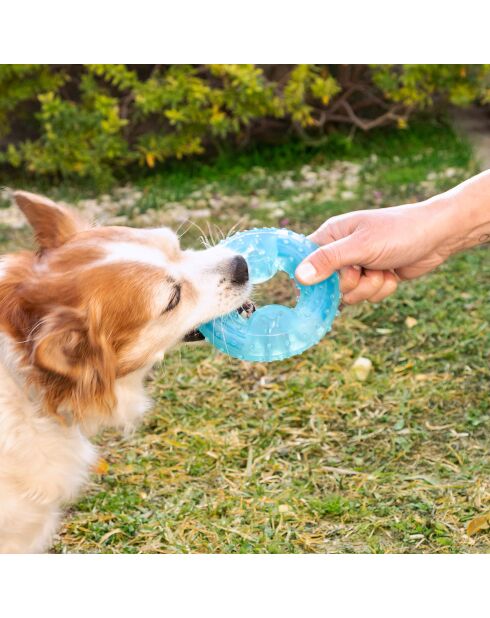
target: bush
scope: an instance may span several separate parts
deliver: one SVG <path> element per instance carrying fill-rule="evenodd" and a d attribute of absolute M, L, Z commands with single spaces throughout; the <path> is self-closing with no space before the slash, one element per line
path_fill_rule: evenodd
<path fill-rule="evenodd" d="M 22 169 L 34 175 L 76 176 L 98 180 L 109 179 L 115 170 L 135 164 L 150 168 L 170 158 L 182 158 L 217 149 L 227 140 L 241 146 L 252 140 L 276 139 L 292 132 L 310 142 L 326 141 L 330 132 L 341 124 L 365 131 L 390 124 L 405 128 L 411 115 L 419 110 L 438 109 L 448 104 L 465 105 L 474 102 L 490 103 L 490 65 L 0 65 L 0 163 Z"/>

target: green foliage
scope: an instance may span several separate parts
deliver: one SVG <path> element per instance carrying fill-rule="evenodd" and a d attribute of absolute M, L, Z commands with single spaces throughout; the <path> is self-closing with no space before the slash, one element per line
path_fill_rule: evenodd
<path fill-rule="evenodd" d="M 309 104 L 309 100 L 321 101 L 322 104 L 326 106 L 334 95 L 338 93 L 341 89 L 337 81 L 324 69 L 322 71 L 319 65 L 310 65 L 302 64 L 295 67 L 291 72 L 283 94 L 283 111 L 291 116 L 292 120 L 297 122 L 303 126 L 308 126 L 314 124 L 313 115 L 313 105 Z"/>
<path fill-rule="evenodd" d="M 219 150 L 227 140 L 243 145 L 253 139 L 283 136 L 292 129 L 305 141 L 330 139 L 331 129 L 337 125 L 349 125 L 365 130 L 389 124 L 404 128 L 410 115 L 415 111 L 445 104 L 465 105 L 474 101 L 488 102 L 490 98 L 490 65 L 218 65 L 0 65 L 0 162 L 36 175 L 75 176 L 103 181 L 111 177 L 115 170 L 135 164 L 150 168 L 161 162 Z"/>
<path fill-rule="evenodd" d="M 66 78 L 64 72 L 52 70 L 48 65 L 14 65 L 2 64 L 0 70 L 0 140 L 8 135 L 15 121 L 21 122 L 25 121 L 30 109 L 29 103 L 36 99 L 40 94 L 62 88 Z"/>
<path fill-rule="evenodd" d="M 428 107 L 433 104 L 435 97 L 443 98 L 455 105 L 463 106 L 477 100 L 488 101 L 490 96 L 490 65 L 403 65 L 401 70 L 394 65 L 373 65 L 372 69 L 374 82 L 384 93 L 389 100 L 402 103 L 408 107 Z"/>
<path fill-rule="evenodd" d="M 24 161 L 28 170 L 39 174 L 60 173 L 64 176 L 75 174 L 97 178 L 113 163 L 123 163 L 129 160 L 127 145 L 122 136 L 122 129 L 128 122 L 120 117 L 117 100 L 90 86 L 90 79 L 83 78 L 82 83 L 82 95 L 79 106 L 51 92 L 38 96 L 41 108 L 37 114 L 42 132 L 37 141 L 26 140 L 16 149 L 11 145 L 10 158 L 15 153 L 16 161 Z"/>

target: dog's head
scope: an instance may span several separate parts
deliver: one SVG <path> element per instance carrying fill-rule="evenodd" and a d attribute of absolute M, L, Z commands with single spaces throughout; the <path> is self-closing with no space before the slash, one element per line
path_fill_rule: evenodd
<path fill-rule="evenodd" d="M 15 199 L 34 230 L 39 247 L 38 253 L 15 254 L 6 258 L 4 274 L 0 282 L 3 296 L 0 318 L 4 326 L 22 347 L 37 382 L 45 390 L 48 404 L 54 410 L 67 402 L 75 411 L 94 406 L 110 409 L 114 404 L 114 381 L 151 365 L 170 348 L 181 341 L 199 325 L 241 306 L 250 294 L 247 265 L 242 257 L 225 248 L 216 247 L 200 251 L 182 250 L 176 235 L 168 229 L 136 229 L 125 227 L 92 227 L 68 209 L 39 196 L 24 192 L 16 192 Z"/>

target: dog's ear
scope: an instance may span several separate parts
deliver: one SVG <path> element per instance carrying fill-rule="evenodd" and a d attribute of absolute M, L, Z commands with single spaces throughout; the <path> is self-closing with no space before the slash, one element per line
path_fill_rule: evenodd
<path fill-rule="evenodd" d="M 113 350 L 96 326 L 78 311 L 70 308 L 60 308 L 47 315 L 33 335 L 33 343 L 31 361 L 38 371 L 38 376 L 43 385 L 48 407 L 55 413 L 60 404 L 67 402 L 75 415 L 82 416 L 87 407 L 109 412 L 115 404 L 114 388 L 116 364 Z"/>
<path fill-rule="evenodd" d="M 22 191 L 16 191 L 14 194 L 14 199 L 34 230 L 37 242 L 42 250 L 55 248 L 64 244 L 67 240 L 78 232 L 88 229 L 90 226 L 69 209 L 63 206 L 57 204 L 45 197 Z"/>

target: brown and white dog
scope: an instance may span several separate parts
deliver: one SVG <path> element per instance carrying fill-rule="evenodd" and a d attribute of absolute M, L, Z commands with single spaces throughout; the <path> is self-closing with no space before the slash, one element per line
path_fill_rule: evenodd
<path fill-rule="evenodd" d="M 76 497 L 96 459 L 96 450 L 88 438 L 104 426 L 131 428 L 150 406 L 143 384 L 145 374 L 169 349 L 192 335 L 198 325 L 241 306 L 250 293 L 246 260 L 227 249 L 216 247 L 201 251 L 180 250 L 178 237 L 168 229 L 134 229 L 126 227 L 93 227 L 67 209 L 43 197 L 18 191 L 14 198 L 34 230 L 39 249 L 37 253 L 27 251 L 4 256 L 0 262 L 0 552 L 39 552 L 48 549 L 57 526 L 61 506 Z"/>

